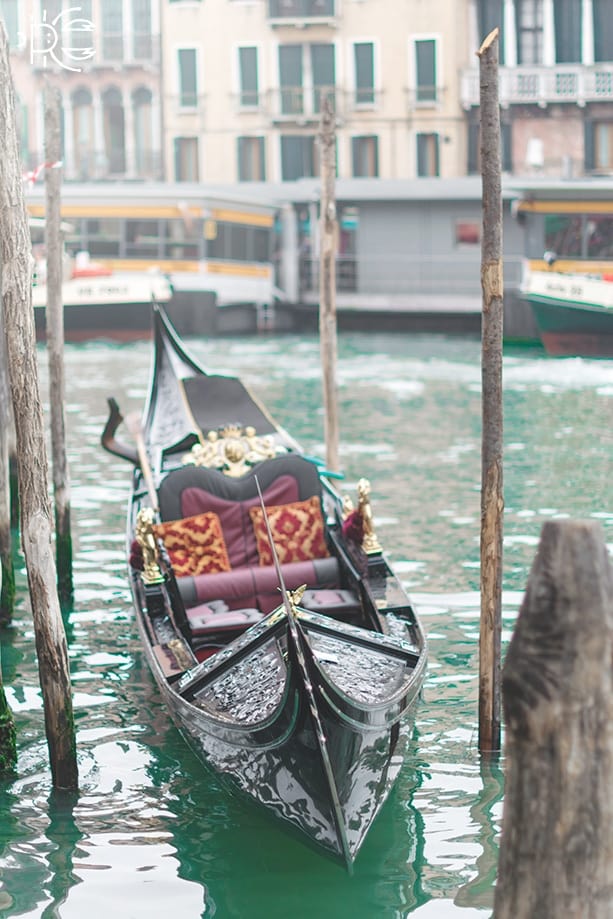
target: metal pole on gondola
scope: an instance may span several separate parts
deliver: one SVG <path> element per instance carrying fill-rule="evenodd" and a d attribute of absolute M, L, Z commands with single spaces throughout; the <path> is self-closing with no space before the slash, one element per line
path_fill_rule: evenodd
<path fill-rule="evenodd" d="M 501 611 L 502 580 L 503 448 L 502 353 L 503 333 L 502 208 L 501 181 L 501 140 L 498 89 L 498 31 L 497 27 L 484 40 L 478 52 L 480 64 L 481 158 L 483 213 L 481 280 L 483 296 L 482 315 L 482 457 L 480 579 L 481 606 L 480 625 L 479 727 L 479 748 L 482 753 L 499 752 L 501 736 Z"/>
<path fill-rule="evenodd" d="M 60 92 L 46 83 L 44 91 L 44 108 L 46 169 L 45 174 L 46 204 L 45 236 L 47 273 L 46 284 L 46 332 L 49 373 L 52 461 L 54 493 L 56 558 L 59 597 L 63 608 L 71 603 L 73 595 L 72 544 L 70 520 L 70 493 L 65 424 L 64 324 L 62 291 L 63 251 L 61 228 Z"/>
<path fill-rule="evenodd" d="M 323 382 L 324 414 L 324 426 L 327 468 L 333 472 L 339 472 L 339 431 L 336 368 L 337 354 L 336 279 L 336 256 L 338 236 L 335 195 L 336 149 L 335 117 L 331 100 L 327 95 L 322 101 L 322 112 L 319 138 L 321 170 L 320 233 L 320 271 L 319 286 L 320 294 L 319 327 Z"/>
<path fill-rule="evenodd" d="M 56 575 L 52 546 L 52 525 L 47 483 L 48 465 L 38 373 L 32 298 L 31 242 L 22 183 L 22 174 L 16 132 L 15 99 L 9 62 L 8 41 L 4 25 L 0 22 L 0 165 L 0 257 L 3 268 L 2 292 L 6 339 L 8 372 L 16 431 L 22 544 L 26 564 L 53 784 L 54 788 L 73 789 L 79 786 L 67 643 L 56 586 Z"/>

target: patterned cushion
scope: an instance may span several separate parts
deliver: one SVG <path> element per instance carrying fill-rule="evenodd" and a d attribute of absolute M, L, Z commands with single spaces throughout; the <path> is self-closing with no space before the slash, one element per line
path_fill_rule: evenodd
<path fill-rule="evenodd" d="M 309 560 L 328 556 L 324 533 L 324 526 L 321 511 L 320 500 L 317 495 L 305 500 L 266 508 L 267 515 L 280 563 L 284 564 Z M 263 514 L 262 507 L 251 507 L 249 511 L 255 534 L 260 567 L 274 564 Z"/>
<path fill-rule="evenodd" d="M 177 577 L 210 573 L 216 573 L 230 570 L 230 564 L 218 514 L 207 512 L 198 515 L 155 525 L 154 532 L 163 541 Z"/>

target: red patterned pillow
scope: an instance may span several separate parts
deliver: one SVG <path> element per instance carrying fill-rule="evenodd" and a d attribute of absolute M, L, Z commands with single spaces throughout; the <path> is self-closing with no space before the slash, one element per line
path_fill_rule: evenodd
<path fill-rule="evenodd" d="M 265 508 L 279 559 L 282 564 L 309 560 L 328 556 L 324 533 L 324 527 L 319 497 L 314 496 L 306 500 Z M 260 566 L 268 566 L 274 564 L 262 508 L 257 506 L 249 509 L 254 529 Z"/>
<path fill-rule="evenodd" d="M 190 517 L 155 525 L 154 530 L 155 534 L 162 539 L 171 561 L 176 576 L 194 575 L 227 571 L 231 568 L 219 516 L 211 511 Z"/>

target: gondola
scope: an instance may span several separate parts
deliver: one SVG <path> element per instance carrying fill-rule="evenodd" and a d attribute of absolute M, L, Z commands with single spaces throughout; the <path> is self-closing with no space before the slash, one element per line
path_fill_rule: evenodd
<path fill-rule="evenodd" d="M 126 543 L 136 619 L 148 663 L 174 721 L 197 753 L 218 775 L 350 869 L 402 766 L 407 736 L 421 692 L 426 666 L 426 640 L 412 604 L 381 550 L 374 527 L 367 479 L 360 479 L 356 495 L 342 498 L 333 477 L 302 451 L 238 378 L 208 373 L 189 355 L 160 305 L 153 306 L 153 359 L 149 394 L 142 419 L 125 418 L 133 441 L 120 441 L 115 435 L 123 418 L 114 398 L 102 437 L 103 447 L 134 464 Z"/>

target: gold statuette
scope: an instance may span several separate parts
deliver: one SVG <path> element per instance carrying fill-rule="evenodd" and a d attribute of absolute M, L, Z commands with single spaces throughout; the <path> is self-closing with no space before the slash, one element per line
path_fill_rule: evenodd
<path fill-rule="evenodd" d="M 143 579 L 146 584 L 153 584 L 162 582 L 164 580 L 159 567 L 157 557 L 157 548 L 153 530 L 154 514 L 152 508 L 142 508 L 137 515 L 135 535 L 136 539 L 142 550 L 143 556 Z"/>

